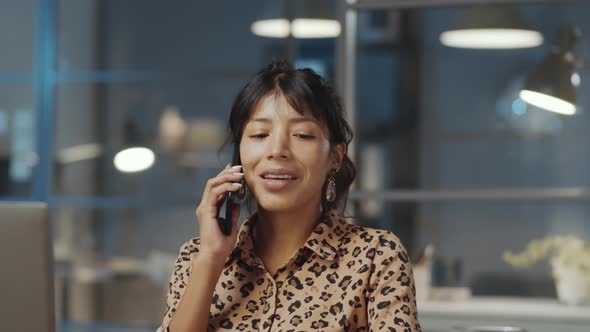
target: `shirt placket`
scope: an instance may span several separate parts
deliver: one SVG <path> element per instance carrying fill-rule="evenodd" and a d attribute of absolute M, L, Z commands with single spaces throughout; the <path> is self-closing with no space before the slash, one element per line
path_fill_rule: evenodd
<path fill-rule="evenodd" d="M 297 253 L 293 259 L 287 263 L 286 268 L 281 267 L 273 277 L 268 270 L 264 266 L 260 258 L 256 257 L 256 264 L 264 271 L 266 283 L 265 289 L 263 291 L 262 306 L 263 310 L 262 331 L 271 331 L 274 325 L 276 329 L 276 322 L 279 317 L 277 313 L 277 307 L 280 303 L 280 299 L 279 297 L 281 289 L 287 283 L 285 276 L 288 275 L 291 270 L 295 271 L 301 266 L 296 262 L 300 261 L 299 256 L 302 256 L 305 250 L 301 249 Z"/>
<path fill-rule="evenodd" d="M 264 329 L 264 331 L 270 331 L 274 323 L 276 316 L 277 305 L 278 299 L 277 300 L 278 293 L 276 281 L 272 277 L 268 271 L 265 272 L 267 279 L 267 284 L 263 293 L 265 303 L 263 307 L 264 322 L 262 326 Z"/>
<path fill-rule="evenodd" d="M 264 289 L 262 292 L 262 298 L 260 299 L 262 311 L 261 323 L 259 327 L 259 331 L 271 331 L 276 316 L 277 294 L 278 296 L 277 284 L 275 280 L 268 270 L 265 268 L 263 263 L 259 257 L 255 257 L 253 261 L 256 267 L 263 271 L 264 275 L 265 285 L 260 285 L 264 287 Z"/>

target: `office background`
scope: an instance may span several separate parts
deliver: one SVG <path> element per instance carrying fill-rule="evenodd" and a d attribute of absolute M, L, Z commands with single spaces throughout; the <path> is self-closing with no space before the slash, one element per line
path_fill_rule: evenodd
<path fill-rule="evenodd" d="M 590 167 L 587 68 L 576 68 L 573 82 L 577 90 L 575 115 L 551 113 L 523 102 L 518 94 L 527 76 L 551 50 L 559 28 L 569 24 L 581 32 L 573 54 L 590 62 L 590 1 L 512 1 L 512 5 L 545 40 L 537 47 L 497 50 L 454 48 L 443 45 L 439 38 L 471 5 L 466 1 L 417 1 L 409 7 L 394 1 L 329 2 L 330 15 L 344 23 L 354 22 L 354 29 L 346 25 L 338 38 L 301 39 L 259 37 L 252 32 L 251 23 L 289 7 L 281 1 L 178 1 L 173 3 L 148 0 L 2 0 L 0 11 L 0 199 L 48 201 L 55 245 L 57 314 L 61 331 L 154 331 L 161 318 L 170 272 L 180 244 L 198 234 L 194 209 L 205 182 L 229 161 L 229 151 L 217 152 L 223 141 L 231 102 L 243 84 L 273 58 L 287 58 L 300 67 L 310 66 L 333 80 L 345 97 L 356 134 L 352 153 L 360 171 L 349 206 L 357 224 L 392 230 L 398 234 L 416 261 L 427 244 L 435 246 L 432 285 L 468 288 L 474 296 L 507 296 L 527 299 L 556 297 L 550 266 L 545 262 L 517 271 L 501 259 L 506 250 L 521 251 L 530 240 L 550 235 L 573 234 L 590 240 Z M 148 170 L 124 174 L 112 163 L 117 152 L 132 144 L 148 147 L 155 153 L 155 162 Z M 345 18 L 346 8 L 356 16 Z"/>

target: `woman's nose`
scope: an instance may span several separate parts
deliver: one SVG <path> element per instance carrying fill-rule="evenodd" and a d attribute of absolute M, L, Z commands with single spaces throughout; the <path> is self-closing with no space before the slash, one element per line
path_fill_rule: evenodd
<path fill-rule="evenodd" d="M 288 136 L 284 134 L 277 134 L 272 138 L 269 148 L 268 155 L 268 159 L 288 159 L 290 156 Z"/>

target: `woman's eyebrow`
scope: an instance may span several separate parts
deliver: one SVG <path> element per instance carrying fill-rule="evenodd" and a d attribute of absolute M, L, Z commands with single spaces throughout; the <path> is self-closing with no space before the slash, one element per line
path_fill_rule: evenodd
<path fill-rule="evenodd" d="M 293 123 L 312 122 L 318 124 L 318 121 L 312 118 L 306 117 L 300 117 L 296 118 L 292 118 L 288 120 L 288 122 Z M 270 123 L 273 121 L 269 118 L 255 118 L 250 121 L 258 122 L 269 123 Z"/>

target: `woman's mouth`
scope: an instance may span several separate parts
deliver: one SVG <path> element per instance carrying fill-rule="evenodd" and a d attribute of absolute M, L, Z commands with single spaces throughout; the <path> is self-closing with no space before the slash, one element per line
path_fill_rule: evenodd
<path fill-rule="evenodd" d="M 279 171 L 272 171 L 261 174 L 260 178 L 264 187 L 268 191 L 274 191 L 272 192 L 280 191 L 285 189 L 294 183 L 298 178 L 292 174 L 286 173 L 282 173 Z"/>

